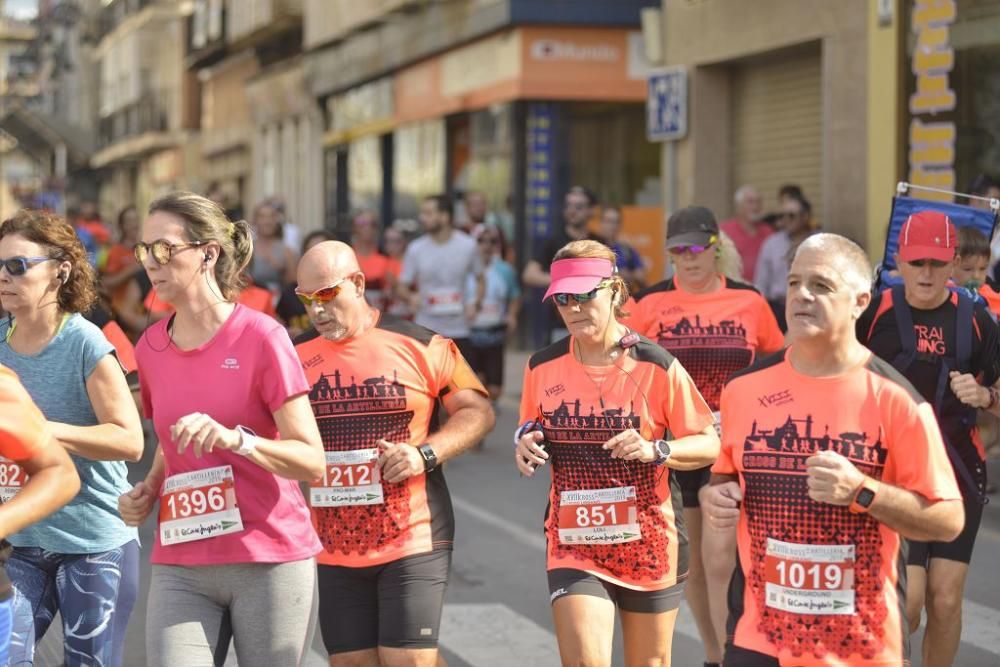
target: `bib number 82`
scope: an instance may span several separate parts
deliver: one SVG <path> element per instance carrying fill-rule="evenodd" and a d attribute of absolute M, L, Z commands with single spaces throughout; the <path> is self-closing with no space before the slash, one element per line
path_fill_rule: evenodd
<path fill-rule="evenodd" d="M 226 503 L 222 488 L 218 486 L 213 486 L 206 490 L 196 489 L 189 491 L 182 491 L 169 495 L 167 502 L 168 508 L 172 516 L 178 518 L 184 518 L 194 515 L 200 515 L 210 511 L 215 512 L 222 511 L 225 507 Z"/>
<path fill-rule="evenodd" d="M 0 486 L 21 486 L 25 480 L 22 468 L 18 464 L 9 462 L 0 462 Z"/>
<path fill-rule="evenodd" d="M 824 566 L 820 564 L 813 564 L 807 567 L 802 562 L 788 562 L 783 560 L 776 563 L 776 569 L 779 576 L 779 585 L 799 589 L 807 589 L 818 590 L 823 589 L 836 590 L 841 588 L 843 581 L 843 573 L 841 567 L 835 564 L 828 564 Z"/>

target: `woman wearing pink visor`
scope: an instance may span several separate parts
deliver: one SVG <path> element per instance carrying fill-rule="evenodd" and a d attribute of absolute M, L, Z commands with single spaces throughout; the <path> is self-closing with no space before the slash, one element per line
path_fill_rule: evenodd
<path fill-rule="evenodd" d="M 532 355 L 525 371 L 520 413 L 522 424 L 515 436 L 515 462 L 521 474 L 531 477 L 539 466 L 551 462 L 550 507 L 545 521 L 548 579 L 557 636 L 563 664 L 611 665 L 615 609 L 621 614 L 626 665 L 670 664 L 672 634 L 687 572 L 688 557 L 681 501 L 675 481 L 676 470 L 696 469 L 713 462 L 720 448 L 710 409 L 683 368 L 660 346 L 621 324 L 628 288 L 614 269 L 614 252 L 596 241 L 575 241 L 560 249 L 551 266 L 552 282 L 544 298 L 553 298 L 570 336 Z"/>

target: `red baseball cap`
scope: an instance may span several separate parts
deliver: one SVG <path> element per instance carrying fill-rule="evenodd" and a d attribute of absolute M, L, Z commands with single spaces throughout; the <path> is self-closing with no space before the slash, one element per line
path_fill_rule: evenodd
<path fill-rule="evenodd" d="M 946 214 L 937 211 L 925 210 L 913 214 L 907 219 L 900 230 L 898 242 L 898 253 L 901 260 L 908 262 L 929 259 L 949 262 L 955 258 L 957 239 L 956 227 Z"/>

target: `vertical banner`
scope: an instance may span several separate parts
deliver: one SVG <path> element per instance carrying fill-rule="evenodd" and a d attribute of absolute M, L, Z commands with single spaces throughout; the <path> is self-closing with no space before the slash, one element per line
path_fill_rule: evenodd
<path fill-rule="evenodd" d="M 957 15 L 957 0 L 912 0 L 911 29 L 916 39 L 911 58 L 911 67 L 914 78 L 913 92 L 909 99 L 910 122 L 908 136 L 908 180 L 911 184 L 954 191 L 956 187 L 955 157 L 956 125 L 954 121 L 938 118 L 939 114 L 948 114 L 956 109 L 956 95 L 950 81 L 950 74 L 954 67 L 955 53 L 950 41 L 950 27 Z M 923 198 L 949 201 L 953 198 L 949 194 L 914 191 L 915 195 Z"/>
<path fill-rule="evenodd" d="M 553 140 L 553 116 L 551 103 L 533 103 L 528 106 L 527 121 L 527 162 L 526 185 L 526 219 L 528 223 L 533 247 L 537 248 L 539 244 L 552 234 L 554 161 Z"/>

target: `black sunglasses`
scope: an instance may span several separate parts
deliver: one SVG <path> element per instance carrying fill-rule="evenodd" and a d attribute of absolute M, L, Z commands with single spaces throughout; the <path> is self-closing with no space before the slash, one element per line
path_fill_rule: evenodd
<path fill-rule="evenodd" d="M 195 247 L 206 245 L 209 241 L 199 241 L 183 243 L 172 243 L 163 239 L 159 239 L 151 243 L 140 242 L 135 245 L 133 250 L 136 260 L 141 264 L 145 263 L 147 256 L 151 255 L 156 263 L 163 265 L 168 264 L 175 252 L 186 248 Z"/>
<path fill-rule="evenodd" d="M 613 282 L 605 280 L 600 283 L 592 290 L 586 293 L 579 294 L 561 293 L 556 293 L 552 295 L 553 300 L 560 306 L 565 306 L 569 305 L 571 299 L 581 304 L 593 300 L 599 291 L 610 286 Z"/>
<path fill-rule="evenodd" d="M 47 261 L 55 261 L 57 258 L 47 257 L 28 257 L 19 256 L 6 259 L 0 259 L 0 264 L 7 272 L 11 276 L 22 276 L 32 267 Z"/>

